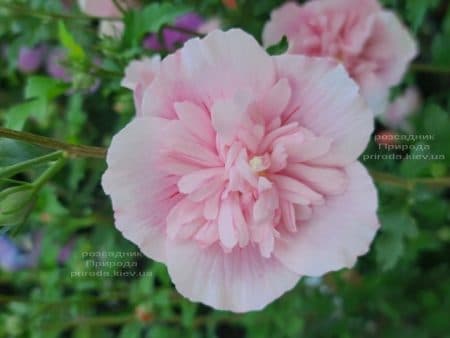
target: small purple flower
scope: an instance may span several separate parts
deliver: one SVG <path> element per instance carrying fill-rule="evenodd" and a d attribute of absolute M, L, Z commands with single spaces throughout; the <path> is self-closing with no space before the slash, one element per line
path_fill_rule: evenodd
<path fill-rule="evenodd" d="M 68 70 L 64 67 L 63 63 L 67 60 L 67 55 L 64 49 L 59 48 L 55 48 L 50 51 L 47 61 L 46 68 L 48 74 L 54 78 L 62 80 L 68 82 L 71 80 L 71 76 Z"/>
<path fill-rule="evenodd" d="M 0 235 L 0 268 L 7 271 L 17 271 L 23 269 L 32 267 L 37 264 L 37 258 L 40 252 L 40 243 L 36 242 L 41 240 L 35 236 L 32 240 L 33 242 L 33 246 L 30 251 L 24 251 L 19 248 L 7 235 Z"/>
<path fill-rule="evenodd" d="M 47 50 L 46 46 L 42 45 L 33 48 L 22 46 L 19 52 L 18 64 L 18 68 L 21 72 L 26 73 L 31 73 L 36 71 L 40 67 L 42 63 Z"/>
<path fill-rule="evenodd" d="M 173 50 L 175 49 L 189 39 L 194 36 L 191 34 L 178 31 L 171 28 L 163 28 L 163 36 L 164 44 L 162 45 L 159 40 L 157 35 L 152 33 L 148 35 L 144 40 L 143 44 L 145 48 L 150 49 L 157 51 L 162 49 Z M 194 12 L 190 12 L 178 17 L 175 21 L 174 24 L 175 27 L 192 31 L 197 31 L 200 26 L 204 23 L 204 19 Z"/>
<path fill-rule="evenodd" d="M 75 238 L 71 238 L 60 250 L 58 256 L 57 261 L 58 259 L 58 263 L 63 264 L 67 262 L 67 261 L 70 257 L 73 251 L 75 244 L 76 243 Z"/>

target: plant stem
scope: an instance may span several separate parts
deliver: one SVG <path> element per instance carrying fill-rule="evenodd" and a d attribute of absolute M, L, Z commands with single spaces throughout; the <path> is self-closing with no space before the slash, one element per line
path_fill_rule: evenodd
<path fill-rule="evenodd" d="M 117 9 L 123 14 L 127 13 L 126 12 L 126 10 L 119 2 L 119 0 L 113 0 L 113 2 Z"/>
<path fill-rule="evenodd" d="M 420 185 L 425 185 L 429 187 L 435 188 L 439 188 L 450 187 L 450 177 L 432 178 L 412 178 L 410 179 L 402 178 L 389 174 L 381 172 L 375 171 L 370 171 L 372 177 L 375 181 L 379 183 L 386 184 L 399 187 L 408 190 L 412 190 L 415 186 Z"/>
<path fill-rule="evenodd" d="M 0 127 L 0 137 L 4 137 L 38 145 L 47 148 L 59 150 L 66 152 L 69 156 L 80 157 L 100 158 L 104 159 L 106 156 L 106 150 L 105 148 L 82 145 L 77 145 L 66 143 L 50 138 L 33 134 L 28 132 L 18 131 Z M 376 171 L 371 171 L 371 174 L 375 181 L 400 187 L 404 189 L 411 190 L 417 185 L 424 185 L 435 188 L 442 187 L 450 187 L 450 177 L 434 178 L 414 178 L 410 179 L 398 177 L 394 175 Z M 28 165 L 30 161 L 42 162 L 42 158 L 38 158 L 23 163 L 17 164 L 17 168 Z M 54 153 L 45 156 L 52 158 L 58 155 Z M 3 173 L 1 170 L 0 175 Z"/>
<path fill-rule="evenodd" d="M 187 34 L 194 36 L 200 37 L 204 37 L 205 35 L 196 31 L 172 25 L 165 24 L 164 27 L 166 29 L 175 31 Z"/>
<path fill-rule="evenodd" d="M 81 326 L 117 326 L 125 324 L 133 321 L 138 319 L 134 315 L 126 314 L 127 315 L 107 316 L 85 317 L 77 317 L 71 320 L 65 321 L 65 323 L 61 325 L 48 327 L 41 327 L 41 329 L 54 329 L 66 330 L 74 327 Z"/>
<path fill-rule="evenodd" d="M 58 19 L 67 20 L 75 20 L 88 21 L 94 19 L 108 20 L 111 21 L 118 20 L 118 18 L 108 17 L 102 17 L 100 18 L 82 15 L 71 15 L 62 13 L 46 11 L 36 11 L 33 9 L 26 6 L 15 5 L 6 3 L 0 3 L 0 7 L 6 8 L 15 14 L 26 16 L 31 16 L 43 19 L 53 19 L 60 20 Z"/>
<path fill-rule="evenodd" d="M 50 138 L 26 132 L 22 131 L 16 131 L 8 128 L 0 127 L 0 137 L 4 137 L 38 145 L 46 148 L 60 150 L 64 151 L 71 156 L 78 157 L 102 158 L 106 157 L 106 148 L 70 144 Z"/>
<path fill-rule="evenodd" d="M 22 162 L 9 166 L 1 170 L 0 171 L 0 177 L 7 178 L 12 176 L 35 165 L 58 159 L 62 154 L 62 151 L 56 151 L 49 154 L 48 154 L 35 158 Z"/>
<path fill-rule="evenodd" d="M 422 64 L 414 63 L 415 64 L 411 64 L 410 69 L 411 71 L 418 72 L 427 73 L 442 74 L 446 74 L 450 75 L 450 68 L 446 68 L 444 67 L 426 64 Z"/>
<path fill-rule="evenodd" d="M 33 186 L 34 186 L 36 192 L 40 190 L 44 184 L 57 174 L 67 161 L 67 155 L 66 155 L 62 153 L 57 161 L 53 164 L 37 179 L 33 182 Z"/>

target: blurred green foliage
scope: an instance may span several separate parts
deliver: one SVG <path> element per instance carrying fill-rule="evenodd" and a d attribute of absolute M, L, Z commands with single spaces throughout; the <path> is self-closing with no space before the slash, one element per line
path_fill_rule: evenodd
<path fill-rule="evenodd" d="M 7 227 L 2 231 L 14 231 L 16 240 L 26 250 L 39 247 L 35 266 L 17 271 L 0 271 L 0 337 L 75 337 L 149 337 L 154 338 L 177 337 L 244 337 L 253 338 L 276 337 L 335 337 L 339 338 L 370 337 L 450 338 L 450 278 L 448 257 L 450 253 L 450 193 L 448 189 L 417 184 L 401 186 L 378 183 L 380 202 L 379 214 L 382 227 L 370 253 L 360 260 L 354 269 L 331 273 L 321 278 L 303 278 L 297 287 L 262 311 L 240 315 L 213 310 L 203 305 L 191 303 L 176 292 L 163 265 L 152 262 L 144 256 L 114 228 L 111 207 L 99 184 L 105 165 L 103 160 L 74 159 L 38 193 L 31 216 L 19 228 Z M 125 14 L 125 32 L 122 39 L 98 38 L 96 32 L 98 21 L 84 17 L 74 4 L 67 11 L 60 0 L 0 0 L 0 41 L 4 57 L 0 58 L 0 122 L 9 128 L 34 132 L 68 142 L 107 146 L 113 134 L 131 119 L 134 113 L 131 94 L 119 86 L 125 65 L 134 58 L 150 53 L 141 46 L 141 38 L 148 32 L 157 32 L 181 13 L 194 10 L 207 18 L 220 16 L 224 27 L 240 27 L 259 37 L 271 10 L 281 4 L 282 0 L 238 1 L 238 10 L 229 10 L 218 0 L 142 1 L 146 7 Z M 430 135 L 408 141 L 410 155 L 429 155 L 420 159 L 369 159 L 363 162 L 371 169 L 394 174 L 407 179 L 430 177 L 438 179 L 450 175 L 450 3 L 446 0 L 384 0 L 382 4 L 395 10 L 414 33 L 420 46 L 421 53 L 402 84 L 393 93 L 413 84 L 420 89 L 424 102 L 419 112 L 411 119 L 415 135 Z M 68 83 L 50 78 L 42 72 L 31 75 L 17 72 L 17 62 L 21 46 L 34 46 L 43 43 L 66 48 L 73 81 Z M 47 154 L 43 149 L 0 138 L 0 168 Z M 9 180 L 0 179 L 0 192 L 23 182 L 34 182 L 44 171 L 47 165 L 41 164 L 28 169 Z M 372 141 L 365 154 L 392 155 Z M 61 250 L 69 247 L 68 259 L 61 259 Z M 95 93 L 89 90 L 97 82 L 101 82 Z M 395 151 L 403 156 L 406 151 Z"/>

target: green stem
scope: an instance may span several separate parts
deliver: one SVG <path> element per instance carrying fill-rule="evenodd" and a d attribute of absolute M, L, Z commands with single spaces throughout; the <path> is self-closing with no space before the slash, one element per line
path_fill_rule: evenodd
<path fill-rule="evenodd" d="M 126 10 L 119 2 L 119 0 L 113 0 L 113 2 L 117 9 L 123 14 L 127 13 L 126 12 Z"/>
<path fill-rule="evenodd" d="M 0 170 L 0 177 L 7 178 L 12 176 L 33 166 L 57 159 L 62 155 L 62 151 L 56 151 L 51 153 L 16 164 L 12 165 Z"/>
<path fill-rule="evenodd" d="M 442 74 L 446 74 L 450 75 L 450 68 L 446 68 L 444 67 L 426 64 L 422 64 L 414 63 L 415 64 L 411 64 L 410 69 L 411 71 L 418 72 L 427 73 Z"/>
<path fill-rule="evenodd" d="M 387 184 L 408 190 L 411 190 L 418 185 L 424 185 L 433 188 L 441 188 L 450 187 L 450 177 L 432 178 L 414 178 L 408 179 L 402 178 L 389 174 L 381 172 L 374 171 L 370 171 L 372 177 L 377 183 Z"/>
<path fill-rule="evenodd" d="M 40 177 L 33 182 L 33 187 L 34 185 L 35 192 L 39 191 L 42 187 L 46 183 L 61 170 L 62 167 L 66 164 L 67 160 L 67 155 L 63 154 L 61 154 L 58 160 L 51 165 Z"/>
<path fill-rule="evenodd" d="M 0 128 L 0 137 L 5 137 L 38 145 L 44 147 L 63 151 L 71 156 L 79 157 L 106 158 L 106 150 L 105 148 L 71 144 L 62 142 L 51 138 L 41 136 L 26 132 L 13 130 L 1 127 Z M 434 178 L 424 178 L 408 179 L 395 176 L 390 174 L 374 171 L 371 172 L 373 179 L 380 183 L 388 184 L 410 190 L 414 188 L 417 185 L 425 185 L 431 187 L 450 187 L 450 177 Z M 46 156 L 58 156 L 55 154 L 50 154 Z M 19 167 L 24 163 L 16 165 Z"/>
<path fill-rule="evenodd" d="M 8 128 L 0 127 L 0 137 L 3 137 L 17 140 L 41 146 L 47 148 L 64 151 L 68 154 L 75 157 L 106 158 L 106 148 L 70 144 L 50 138 L 26 132 L 22 131 L 16 131 Z"/>
<path fill-rule="evenodd" d="M 137 320 L 136 315 L 125 314 L 127 315 L 107 316 L 85 317 L 77 317 L 71 320 L 65 321 L 62 325 L 47 327 L 41 327 L 41 329 L 47 329 L 45 330 L 54 329 L 65 330 L 79 326 L 86 326 L 90 327 L 95 326 L 117 326 L 121 325 Z"/>
<path fill-rule="evenodd" d="M 36 11 L 26 6 L 15 5 L 7 3 L 1 3 L 0 6 L 7 9 L 15 14 L 26 16 L 31 16 L 43 19 L 66 20 L 75 20 L 88 21 L 93 19 L 97 19 L 113 21 L 117 21 L 119 18 L 107 17 L 94 17 L 83 15 L 71 15 L 57 12 L 43 11 Z"/>
<path fill-rule="evenodd" d="M 204 37 L 205 35 L 196 31 L 188 29 L 182 27 L 178 27 L 173 25 L 169 25 L 167 24 L 163 26 L 165 27 L 164 28 L 175 31 L 187 34 L 194 36 L 200 37 Z"/>

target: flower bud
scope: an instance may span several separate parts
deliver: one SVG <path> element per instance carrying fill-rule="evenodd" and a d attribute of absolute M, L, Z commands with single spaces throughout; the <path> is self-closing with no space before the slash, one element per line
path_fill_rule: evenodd
<path fill-rule="evenodd" d="M 26 218 L 31 210 L 34 200 L 34 191 L 31 187 L 22 186 L 18 187 L 12 187 L 5 190 L 0 194 L 0 225 L 14 225 L 22 223 Z"/>

